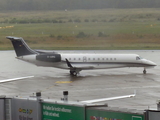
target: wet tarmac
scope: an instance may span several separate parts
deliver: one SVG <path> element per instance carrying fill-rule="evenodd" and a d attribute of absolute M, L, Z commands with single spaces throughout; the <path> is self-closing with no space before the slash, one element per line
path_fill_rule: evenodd
<path fill-rule="evenodd" d="M 13 96 L 29 96 L 38 91 L 42 91 L 42 98 L 55 99 L 61 100 L 59 99 L 63 97 L 63 91 L 69 91 L 69 100 L 73 101 L 80 100 L 78 101 L 110 97 L 133 94 L 136 89 L 136 97 L 109 101 L 101 102 L 102 103 L 107 103 L 109 106 L 142 110 L 147 109 L 156 109 L 156 104 L 160 97 L 160 50 L 131 50 L 127 51 L 123 50 L 117 51 L 119 50 L 107 51 L 81 51 L 84 52 L 109 53 L 133 53 L 138 54 L 142 57 L 150 60 L 156 63 L 158 65 L 152 69 L 147 69 L 147 74 L 143 75 L 143 68 L 121 68 L 115 69 L 95 70 L 91 70 L 81 71 L 77 77 L 73 77 L 69 75 L 69 71 L 61 69 L 54 68 L 50 68 L 38 67 L 34 65 L 15 59 L 16 55 L 15 55 L 14 51 L 0 51 L 1 56 L 0 63 L 1 68 L 0 71 L 0 80 L 12 78 L 29 76 L 33 75 L 35 77 L 23 80 L 5 83 L 0 83 L 0 95 Z M 61 52 L 66 52 L 64 51 L 58 51 Z M 72 52 L 71 50 L 67 52 Z"/>

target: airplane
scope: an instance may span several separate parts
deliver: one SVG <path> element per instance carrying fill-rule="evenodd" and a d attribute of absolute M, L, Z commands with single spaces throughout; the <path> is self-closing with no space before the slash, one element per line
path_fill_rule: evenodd
<path fill-rule="evenodd" d="M 130 67 L 142 67 L 144 68 L 143 72 L 145 75 L 147 71 L 145 70 L 148 68 L 152 68 L 156 66 L 156 63 L 155 63 L 151 61 L 140 57 L 139 55 L 135 54 L 107 54 L 99 53 L 101 54 L 95 53 L 59 53 L 52 51 L 54 52 L 47 52 L 39 50 L 34 50 L 30 48 L 24 40 L 24 39 L 20 37 L 9 36 L 5 37 L 11 41 L 14 48 L 17 56 L 16 58 L 30 63 L 34 64 L 38 66 L 49 67 L 53 67 L 70 70 L 70 75 L 75 76 L 81 71 L 84 70 L 103 69 L 117 68 Z"/>

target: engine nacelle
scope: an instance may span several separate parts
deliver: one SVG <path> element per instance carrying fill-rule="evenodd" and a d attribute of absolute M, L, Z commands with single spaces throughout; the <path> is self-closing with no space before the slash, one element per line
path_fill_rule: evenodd
<path fill-rule="evenodd" d="M 61 55 L 59 54 L 48 54 L 44 53 L 46 54 L 40 54 L 36 56 L 36 60 L 47 62 L 60 62 L 61 60 Z"/>

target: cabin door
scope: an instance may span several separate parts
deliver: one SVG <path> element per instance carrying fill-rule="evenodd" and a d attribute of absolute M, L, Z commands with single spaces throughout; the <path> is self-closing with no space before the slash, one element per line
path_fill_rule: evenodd
<path fill-rule="evenodd" d="M 87 57 L 85 55 L 83 58 L 83 62 L 87 62 Z"/>

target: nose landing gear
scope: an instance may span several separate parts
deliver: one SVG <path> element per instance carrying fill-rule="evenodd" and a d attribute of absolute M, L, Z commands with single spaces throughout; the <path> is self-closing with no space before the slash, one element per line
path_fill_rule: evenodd
<path fill-rule="evenodd" d="M 147 72 L 145 68 L 144 67 L 143 74 L 146 74 Z"/>

